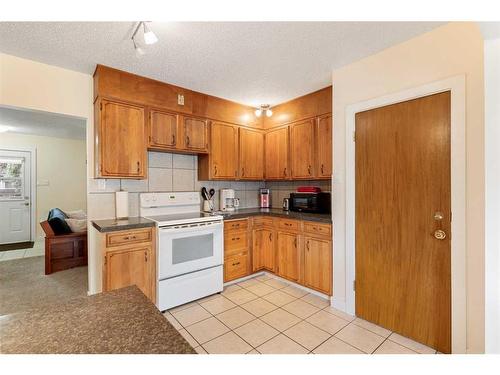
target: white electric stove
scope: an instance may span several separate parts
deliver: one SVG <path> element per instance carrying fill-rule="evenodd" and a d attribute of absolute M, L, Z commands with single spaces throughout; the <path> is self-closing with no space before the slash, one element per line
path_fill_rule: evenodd
<path fill-rule="evenodd" d="M 157 307 L 162 311 L 222 291 L 223 287 L 223 216 L 215 215 L 200 212 L 200 194 L 196 192 L 174 192 L 170 193 L 140 193 L 140 216 L 156 221 L 158 250 L 157 257 Z"/>

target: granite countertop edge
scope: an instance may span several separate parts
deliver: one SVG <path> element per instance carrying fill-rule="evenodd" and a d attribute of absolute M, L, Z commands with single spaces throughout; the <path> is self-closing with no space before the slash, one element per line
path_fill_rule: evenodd
<path fill-rule="evenodd" d="M 299 220 L 310 221 L 332 224 L 332 219 L 331 214 L 324 214 L 308 213 L 289 211 L 285 211 L 281 209 L 275 208 L 264 209 L 262 208 L 244 208 L 233 212 L 223 214 L 225 220 L 230 220 L 244 218 L 252 216 L 269 216 L 287 218 Z"/>
<path fill-rule="evenodd" d="M 155 222 L 151 220 L 147 219 L 143 217 L 128 217 L 130 218 L 116 219 L 92 220 L 92 224 L 95 229 L 102 233 L 112 232 L 117 231 L 135 229 L 146 228 L 155 226 Z"/>

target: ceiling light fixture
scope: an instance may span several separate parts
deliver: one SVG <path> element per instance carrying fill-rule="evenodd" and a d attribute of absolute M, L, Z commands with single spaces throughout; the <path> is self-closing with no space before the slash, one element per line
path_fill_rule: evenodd
<path fill-rule="evenodd" d="M 255 114 L 258 118 L 259 117 L 261 116 L 264 111 L 267 117 L 271 117 L 273 113 L 271 109 L 270 110 L 270 105 L 266 104 L 262 104 L 259 108 L 255 110 Z"/>
<path fill-rule="evenodd" d="M 148 26 L 145 21 L 139 21 L 131 37 L 136 54 L 137 57 L 141 57 L 145 54 L 145 50 L 141 46 L 142 43 L 135 39 L 142 25 L 143 35 L 143 40 L 144 44 L 149 45 L 156 43 L 158 40 L 157 36 L 151 30 Z"/>

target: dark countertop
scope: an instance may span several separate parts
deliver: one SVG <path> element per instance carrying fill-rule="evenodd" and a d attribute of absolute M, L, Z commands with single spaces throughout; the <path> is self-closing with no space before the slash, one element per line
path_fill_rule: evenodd
<path fill-rule="evenodd" d="M 155 226 L 155 222 L 151 220 L 141 217 L 128 217 L 130 218 L 118 219 L 96 220 L 92 221 L 93 226 L 100 232 L 110 232 L 123 230 L 136 229 Z"/>
<path fill-rule="evenodd" d="M 251 216 L 270 216 L 279 217 L 302 220 L 319 222 L 326 223 L 332 223 L 332 219 L 330 214 L 323 214 L 305 213 L 289 211 L 285 211 L 279 208 L 243 208 L 237 210 L 233 212 L 226 212 L 222 213 L 225 220 L 244 218 Z"/>
<path fill-rule="evenodd" d="M 126 353 L 154 353 L 195 354 L 194 350 L 188 343 L 136 286 L 132 286 L 87 297 L 80 297 L 66 302 L 15 314 L 2 316 L 0 320 L 0 353 L 63 353 L 67 354 Z"/>

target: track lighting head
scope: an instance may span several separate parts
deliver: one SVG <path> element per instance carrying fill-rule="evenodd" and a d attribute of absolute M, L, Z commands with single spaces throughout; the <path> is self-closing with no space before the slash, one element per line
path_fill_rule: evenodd
<path fill-rule="evenodd" d="M 271 117 L 273 113 L 271 109 L 270 110 L 270 105 L 266 104 L 262 104 L 259 108 L 255 110 L 255 114 L 258 118 L 259 117 L 261 116 L 264 111 L 267 117 Z"/>
<path fill-rule="evenodd" d="M 150 45 L 156 43 L 158 40 L 157 36 L 156 36 L 146 24 L 143 20 L 142 25 L 143 25 L 144 39 L 145 44 Z"/>

